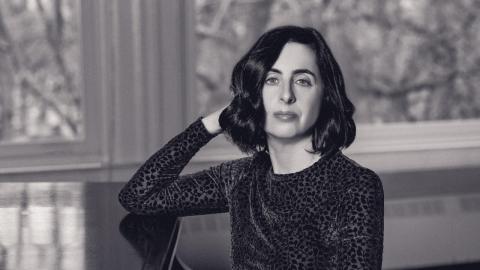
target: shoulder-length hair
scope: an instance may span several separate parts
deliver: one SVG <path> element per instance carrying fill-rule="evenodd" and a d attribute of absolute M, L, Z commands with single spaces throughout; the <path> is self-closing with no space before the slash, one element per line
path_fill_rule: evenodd
<path fill-rule="evenodd" d="M 268 151 L 265 129 L 265 111 L 262 99 L 262 91 L 267 74 L 279 56 L 285 44 L 289 42 L 295 42 L 308 45 L 315 53 L 323 87 L 323 94 L 319 116 L 312 128 L 312 145 L 313 153 L 318 153 L 326 155 L 347 147 L 353 142 L 356 132 L 355 124 L 352 117 L 355 109 L 353 105 L 346 95 L 344 81 L 341 70 L 325 40 L 317 30 L 309 27 L 283 26 L 271 30 L 263 34 L 235 66 L 232 73 L 230 89 L 234 97 L 231 103 L 220 115 L 219 123 L 228 139 L 238 146 L 243 153 L 254 153 L 262 151 Z"/>

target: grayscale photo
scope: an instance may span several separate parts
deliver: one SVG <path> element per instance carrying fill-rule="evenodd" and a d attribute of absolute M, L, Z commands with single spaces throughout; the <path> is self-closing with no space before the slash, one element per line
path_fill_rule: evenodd
<path fill-rule="evenodd" d="M 480 138 L 480 0 L 49 0 L 0 0 L 0 270 L 102 270 L 106 269 L 211 270 L 353 269 L 362 270 L 480 270 Z"/>

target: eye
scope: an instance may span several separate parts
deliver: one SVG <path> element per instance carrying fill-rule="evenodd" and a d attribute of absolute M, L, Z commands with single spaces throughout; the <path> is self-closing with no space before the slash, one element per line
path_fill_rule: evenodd
<path fill-rule="evenodd" d="M 269 77 L 271 78 L 268 78 L 265 80 L 265 84 L 270 85 L 276 85 L 280 82 L 279 81 L 278 79 L 274 77 Z"/>
<path fill-rule="evenodd" d="M 312 86 L 312 84 L 310 80 L 306 78 L 303 78 L 299 79 L 295 82 L 302 86 Z"/>

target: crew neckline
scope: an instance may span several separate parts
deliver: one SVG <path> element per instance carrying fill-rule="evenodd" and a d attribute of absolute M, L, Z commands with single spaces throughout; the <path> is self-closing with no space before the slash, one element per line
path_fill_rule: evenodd
<path fill-rule="evenodd" d="M 321 165 L 327 160 L 331 158 L 341 152 L 340 150 L 331 153 L 323 156 L 315 162 L 309 166 L 299 171 L 295 172 L 288 173 L 282 174 L 278 174 L 273 172 L 273 167 L 269 156 L 268 153 L 265 153 L 267 159 L 268 165 L 268 170 L 267 174 L 270 179 L 277 181 L 282 181 L 296 178 L 303 175 L 307 174 L 316 169 Z"/>

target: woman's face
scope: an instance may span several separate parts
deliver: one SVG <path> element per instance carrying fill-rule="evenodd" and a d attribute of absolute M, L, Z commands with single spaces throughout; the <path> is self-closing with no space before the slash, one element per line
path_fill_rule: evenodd
<path fill-rule="evenodd" d="M 303 138 L 310 135 L 307 132 L 317 120 L 320 111 L 323 89 L 314 51 L 306 45 L 289 41 L 283 48 L 278 58 L 267 75 L 262 92 L 262 96 L 264 107 L 266 112 L 265 131 L 268 137 L 282 139 L 294 139 Z"/>

